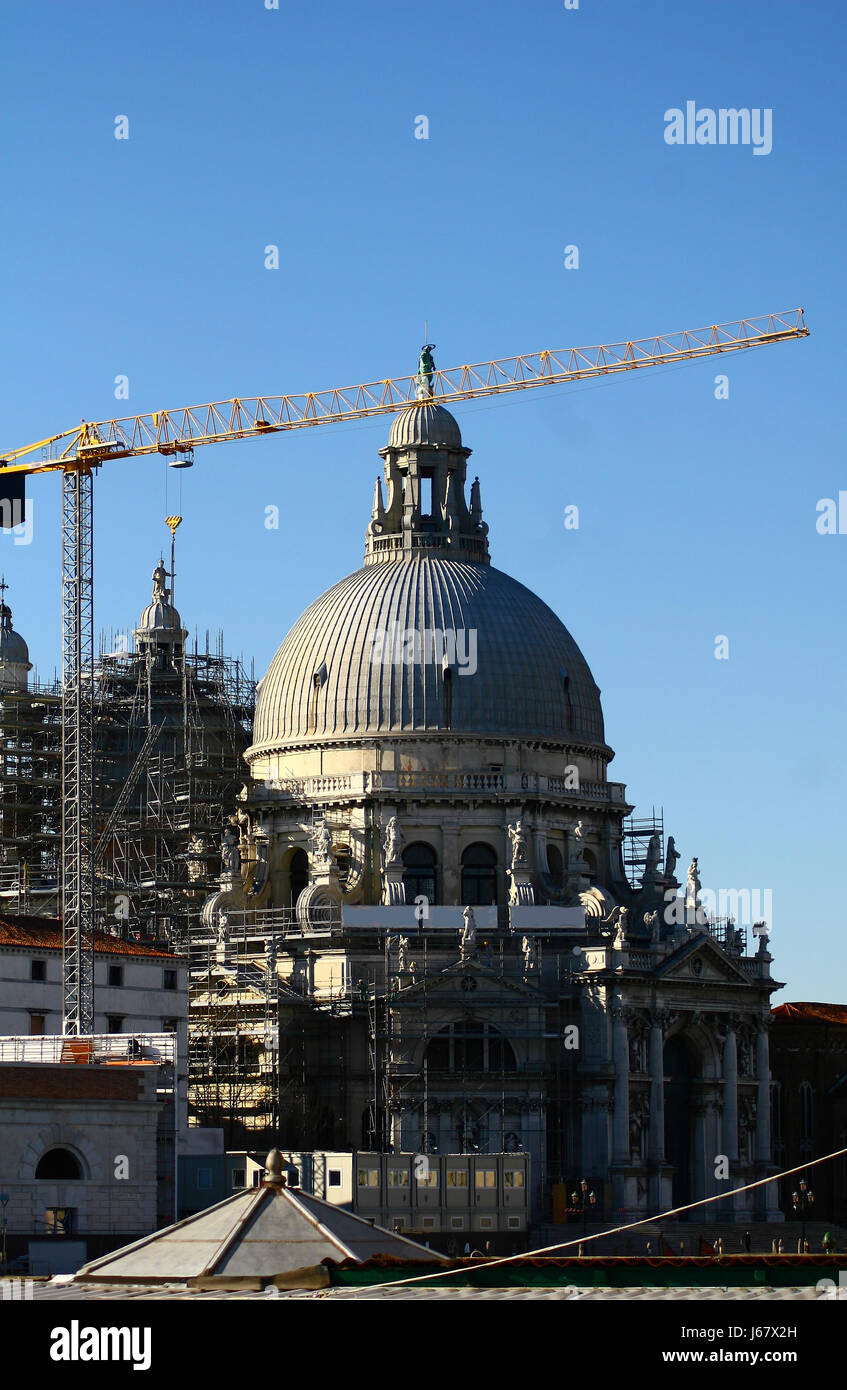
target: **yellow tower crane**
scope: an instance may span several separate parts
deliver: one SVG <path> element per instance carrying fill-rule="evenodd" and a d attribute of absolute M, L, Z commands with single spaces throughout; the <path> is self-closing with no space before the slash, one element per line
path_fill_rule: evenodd
<path fill-rule="evenodd" d="M 88 422 L 0 455 L 0 524 L 7 529 L 21 520 L 25 476 L 49 471 L 62 473 L 62 592 L 63 618 L 62 807 L 63 1030 L 67 1034 L 87 1035 L 93 1031 L 94 870 L 96 859 L 93 784 L 94 725 L 93 532 L 93 472 L 107 460 L 161 453 L 173 467 L 191 467 L 197 446 L 391 413 L 417 402 L 453 402 L 566 383 L 743 350 L 809 336 L 801 309 L 628 341 L 559 351 L 549 350 L 440 370 L 422 356 L 419 374 L 302 394 L 246 397 L 95 422 Z M 173 537 L 180 518 L 168 518 Z"/>

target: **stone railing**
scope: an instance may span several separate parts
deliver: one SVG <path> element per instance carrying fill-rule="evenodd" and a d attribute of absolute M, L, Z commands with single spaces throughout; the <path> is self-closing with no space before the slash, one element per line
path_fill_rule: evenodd
<path fill-rule="evenodd" d="M 499 773 L 486 770 L 470 770 L 465 772 L 420 771 L 362 772 L 297 778 L 271 779 L 256 784 L 256 794 L 277 800 L 286 799 L 293 800 L 344 797 L 358 798 L 376 794 L 397 794 L 469 796 L 486 795 L 520 798 L 553 796 L 572 801 L 591 801 L 625 805 L 625 785 L 617 783 L 582 782 L 578 787 L 573 785 L 570 777 L 520 773 Z"/>

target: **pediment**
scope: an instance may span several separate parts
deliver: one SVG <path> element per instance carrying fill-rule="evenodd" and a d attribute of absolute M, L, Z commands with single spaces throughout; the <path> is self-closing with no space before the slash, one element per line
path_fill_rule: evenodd
<path fill-rule="evenodd" d="M 439 992 L 442 996 L 473 996 L 477 1001 L 498 998 L 505 996 L 538 999 L 538 990 L 522 981 L 507 977 L 475 961 L 457 961 L 435 975 L 428 975 L 426 982 L 420 980 L 401 989 L 400 993 L 405 999 L 424 992 L 429 996 Z"/>
<path fill-rule="evenodd" d="M 684 943 L 657 969 L 656 975 L 666 980 L 674 980 L 697 983 L 730 983 L 748 986 L 754 982 L 709 936 L 700 935 Z"/>

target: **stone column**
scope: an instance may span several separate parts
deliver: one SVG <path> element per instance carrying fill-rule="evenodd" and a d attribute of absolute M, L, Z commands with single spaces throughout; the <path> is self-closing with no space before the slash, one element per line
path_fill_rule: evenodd
<path fill-rule="evenodd" d="M 651 1163 L 663 1163 L 665 1159 L 664 1108 L 663 1039 L 663 1031 L 660 1020 L 654 1015 L 650 1020 L 648 1068 L 650 1075 L 650 1114 L 648 1158 Z"/>
<path fill-rule="evenodd" d="M 629 1054 L 627 1020 L 627 1011 L 619 1004 L 612 1009 L 613 1027 L 613 1059 L 615 1071 L 613 1131 L 613 1163 L 618 1164 L 628 1164 L 630 1160 L 629 1139 Z"/>
<path fill-rule="evenodd" d="M 444 903 L 460 902 L 461 878 L 459 850 L 459 821 L 455 817 L 442 821 L 441 832 L 442 848 L 440 870 L 441 868 L 441 892 L 440 901 Z"/>
<path fill-rule="evenodd" d="M 738 1161 L 738 1112 L 737 1089 L 737 1054 L 736 1035 L 733 1027 L 729 1027 L 724 1040 L 723 1051 L 723 1076 L 724 1080 L 723 1099 L 722 1141 L 724 1151 L 731 1164 Z"/>
<path fill-rule="evenodd" d="M 755 1158 L 758 1163 L 769 1163 L 771 1158 L 770 1111 L 771 1102 L 770 1089 L 769 1050 L 768 1031 L 763 1028 L 756 1035 L 756 1064 L 757 1092 L 755 1146 Z"/>

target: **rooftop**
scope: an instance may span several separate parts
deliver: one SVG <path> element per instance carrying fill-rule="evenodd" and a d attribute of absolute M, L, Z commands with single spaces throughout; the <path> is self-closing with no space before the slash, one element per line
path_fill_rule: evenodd
<path fill-rule="evenodd" d="M 814 1023 L 847 1025 L 847 1004 L 837 1004 L 817 1002 L 794 1002 L 781 1004 L 772 1009 L 772 1021 L 776 1023 Z"/>
<path fill-rule="evenodd" d="M 42 951 L 61 951 L 63 946 L 62 933 L 62 924 L 59 919 L 15 914 L 0 918 L 0 946 L 26 948 Z M 176 959 L 173 952 L 161 946 L 126 940 L 103 932 L 96 932 L 94 936 L 94 951 L 98 954 Z"/>

